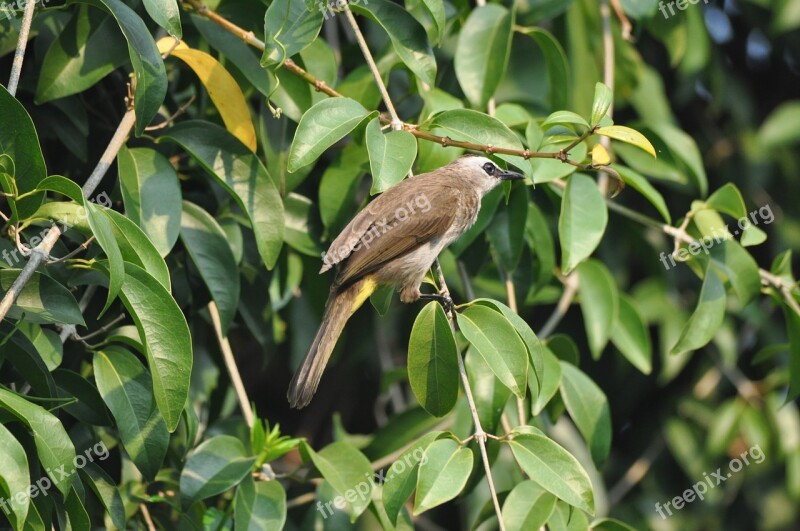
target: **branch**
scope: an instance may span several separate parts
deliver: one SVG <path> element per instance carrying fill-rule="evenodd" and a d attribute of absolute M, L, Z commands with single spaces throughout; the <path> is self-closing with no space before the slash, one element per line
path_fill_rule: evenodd
<path fill-rule="evenodd" d="M 32 1 L 26 1 L 25 7 L 14 58 L 8 84 L 8 92 L 13 96 L 15 96 L 20 78 L 31 25 L 36 2 Z"/>
<path fill-rule="evenodd" d="M 254 415 L 236 363 L 234 355 L 227 337 L 222 330 L 220 317 L 218 309 L 214 301 L 208 303 L 208 309 L 228 373 L 237 395 L 238 401 L 247 425 L 251 429 L 254 424 Z"/>
<path fill-rule="evenodd" d="M 593 130 L 588 131 L 582 135 L 570 146 L 558 152 L 539 152 L 526 149 L 517 149 L 507 148 L 456 140 L 421 131 L 418 125 L 401 121 L 393 116 L 381 116 L 381 122 L 388 124 L 392 124 L 394 128 L 400 124 L 402 129 L 421 139 L 437 143 L 445 147 L 458 147 L 469 150 L 483 152 L 490 155 L 495 154 L 505 154 L 520 157 L 524 159 L 537 158 L 555 159 L 582 169 L 593 169 L 592 164 L 582 164 L 569 158 L 568 153 L 572 148 L 591 134 Z M 245 30 L 216 13 L 198 0 L 185 0 L 199 15 L 203 16 L 216 23 L 228 31 L 240 37 L 248 44 L 262 51 L 265 49 L 265 43 L 254 36 L 253 32 Z M 282 63 L 281 67 L 299 77 L 320 91 L 331 97 L 344 97 L 343 95 L 299 66 L 292 59 L 288 59 Z M 387 104 L 387 109 L 391 110 Z"/>
<path fill-rule="evenodd" d="M 478 415 L 475 401 L 471 389 L 461 353 L 458 353 L 457 357 L 460 375 L 475 427 L 475 431 L 472 437 L 476 440 L 479 446 L 481 453 L 488 485 L 496 514 L 500 531 L 505 531 L 505 525 L 502 517 L 502 513 L 493 479 L 491 472 L 491 468 L 486 447 L 487 434 L 483 429 Z M 440 293 L 449 298 L 449 291 L 438 258 L 437 258 L 434 263 L 440 287 Z M 454 312 L 456 310 L 451 310 L 447 316 L 454 336 L 457 328 Z"/>

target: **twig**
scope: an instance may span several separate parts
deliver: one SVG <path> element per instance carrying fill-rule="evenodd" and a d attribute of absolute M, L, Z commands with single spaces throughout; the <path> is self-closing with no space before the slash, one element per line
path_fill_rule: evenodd
<path fill-rule="evenodd" d="M 26 2 L 22 21 L 10 75 L 7 90 L 12 96 L 16 95 L 25 55 L 28 39 L 36 2 L 32 1 Z"/>
<path fill-rule="evenodd" d="M 253 412 L 236 363 L 228 338 L 224 334 L 221 327 L 221 322 L 218 309 L 214 301 L 208 303 L 208 309 L 228 373 L 237 395 L 238 401 L 247 425 L 251 429 L 254 424 L 254 419 Z"/>
<path fill-rule="evenodd" d="M 608 491 L 608 501 L 609 509 L 615 507 L 629 491 L 645 477 L 655 459 L 664 447 L 664 442 L 662 437 L 659 433 L 651 442 L 641 457 L 636 460 L 628 469 L 621 479 Z"/>
<path fill-rule="evenodd" d="M 76 335 L 78 334 L 73 335 L 74 339 L 81 341 L 85 341 L 93 338 L 111 329 L 118 323 L 126 318 L 126 314 L 121 314 L 110 322 L 102 326 L 98 329 L 84 336 Z"/>
<path fill-rule="evenodd" d="M 188 101 L 182 105 L 170 116 L 162 123 L 157 125 L 150 126 L 145 128 L 145 131 L 151 131 L 158 130 L 164 128 L 168 126 L 172 123 L 188 109 L 195 100 L 197 96 L 192 95 Z"/>
<path fill-rule="evenodd" d="M 144 519 L 149 531 L 156 531 L 156 527 L 152 519 L 146 504 L 141 502 L 139 506 L 142 513 L 143 519 Z"/>
<path fill-rule="evenodd" d="M 95 236 L 91 236 L 91 237 L 81 244 L 75 249 L 64 256 L 60 258 L 56 259 L 48 258 L 45 265 L 48 266 L 56 264 L 61 263 L 67 260 L 88 249 L 88 247 L 95 238 Z"/>
<path fill-rule="evenodd" d="M 576 145 L 595 131 L 591 130 L 577 140 L 570 146 L 558 152 L 538 152 L 527 149 L 521 149 L 507 148 L 456 140 L 421 131 L 416 124 L 402 122 L 402 129 L 421 139 L 437 143 L 445 147 L 455 147 L 492 154 L 502 154 L 518 156 L 524 159 L 539 158 L 555 159 L 582 169 L 591 169 L 591 165 L 582 164 L 568 158 L 568 152 Z M 262 51 L 266 48 L 264 42 L 258 39 L 250 32 L 245 30 L 216 13 L 198 0 L 186 0 L 199 14 L 216 23 L 228 31 L 240 37 L 248 44 Z M 280 66 L 304 80 L 317 90 L 326 94 L 331 97 L 342 97 L 344 96 L 299 66 L 292 59 L 288 59 Z M 393 118 L 381 116 L 381 121 L 385 123 L 392 123 Z"/>
<path fill-rule="evenodd" d="M 85 291 L 79 303 L 79 307 L 82 314 L 88 306 L 97 288 L 97 284 L 90 284 Z M 62 325 L 59 335 L 61 343 L 65 343 L 68 338 L 76 334 L 77 326 L 74 324 Z"/>
<path fill-rule="evenodd" d="M 550 316 L 537 335 L 542 340 L 549 337 L 565 315 L 569 308 L 577 292 L 578 284 L 577 276 L 572 272 L 563 279 L 565 288 L 553 312 Z"/>
<path fill-rule="evenodd" d="M 632 40 L 631 37 L 632 25 L 621 6 L 619 0 L 611 0 L 611 4 L 614 9 L 616 15 L 620 22 L 621 26 L 621 32 L 623 39 L 630 42 Z"/>
<path fill-rule="evenodd" d="M 316 493 L 312 491 L 298 496 L 286 502 L 286 508 L 289 509 L 307 504 L 313 502 L 316 498 Z"/>
<path fill-rule="evenodd" d="M 509 272 L 501 269 L 501 273 L 504 278 L 504 281 L 508 303 L 508 307 L 516 314 L 518 314 L 518 307 L 516 298 L 516 294 L 514 282 Z M 525 425 L 528 418 L 526 412 L 525 403 L 523 399 L 516 397 L 517 412 L 519 420 L 519 425 Z"/>
<path fill-rule="evenodd" d="M 459 352 L 457 356 L 460 375 L 475 427 L 475 431 L 472 436 L 477 442 L 481 452 L 483 462 L 488 485 L 498 521 L 500 531 L 505 531 L 505 525 L 503 521 L 501 508 L 499 502 L 491 471 L 491 466 L 486 448 L 487 433 L 483 429 L 477 411 L 477 407 L 471 389 L 462 356 Z M 449 291 L 438 258 L 434 261 L 434 267 L 436 271 L 441 292 L 449 295 Z M 449 313 L 448 318 L 451 328 L 455 335 L 456 323 L 454 310 Z"/>
<path fill-rule="evenodd" d="M 364 57 L 373 75 L 385 105 L 391 117 L 391 125 L 393 130 L 402 130 L 404 124 L 400 119 L 392 102 L 385 84 L 364 37 L 350 8 L 349 3 L 344 2 L 344 12 L 350 26 L 362 51 Z"/>

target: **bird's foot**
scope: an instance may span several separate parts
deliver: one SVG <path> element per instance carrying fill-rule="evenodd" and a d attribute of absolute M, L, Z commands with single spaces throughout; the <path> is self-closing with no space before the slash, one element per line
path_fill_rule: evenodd
<path fill-rule="evenodd" d="M 445 311 L 446 315 L 451 315 L 454 310 L 454 303 L 449 293 L 443 292 L 444 293 L 432 294 L 420 294 L 419 300 L 430 300 L 437 301 L 442 306 Z"/>

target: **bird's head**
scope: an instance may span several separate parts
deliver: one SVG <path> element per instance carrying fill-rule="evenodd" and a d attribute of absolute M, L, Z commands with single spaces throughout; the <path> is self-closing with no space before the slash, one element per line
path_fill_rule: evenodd
<path fill-rule="evenodd" d="M 458 174 L 472 182 L 475 187 L 480 190 L 482 195 L 484 195 L 506 180 L 518 180 L 525 179 L 525 176 L 519 173 L 502 169 L 490 159 L 482 156 L 467 154 L 454 161 L 451 165 Z"/>

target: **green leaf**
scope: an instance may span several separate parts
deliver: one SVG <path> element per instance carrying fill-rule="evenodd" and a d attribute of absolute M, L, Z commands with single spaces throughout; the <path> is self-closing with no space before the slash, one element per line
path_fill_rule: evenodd
<path fill-rule="evenodd" d="M 591 124 L 594 126 L 598 125 L 606 115 L 613 101 L 613 94 L 610 88 L 602 83 L 598 82 L 595 86 L 595 91 L 592 105 L 591 120 Z"/>
<path fill-rule="evenodd" d="M 507 318 L 501 313 L 482 305 L 472 305 L 456 315 L 459 327 L 469 342 L 473 344 L 500 381 L 510 389 L 515 395 L 521 399 L 525 398 L 528 366 L 528 352 L 526 347 Z"/>
<path fill-rule="evenodd" d="M 435 85 L 436 69 L 436 62 L 424 29 L 403 7 L 388 0 L 370 0 L 369 3 L 353 3 L 349 6 L 356 13 L 368 16 L 380 25 L 388 34 L 396 53 L 407 67 L 422 81 L 431 86 Z"/>
<path fill-rule="evenodd" d="M 237 311 L 240 289 L 240 283 L 238 269 L 224 231 L 213 217 L 200 207 L 188 201 L 184 201 L 180 235 L 183 243 L 190 255 L 219 310 L 222 332 L 226 333 Z"/>
<path fill-rule="evenodd" d="M 29 509 L 30 497 L 23 497 L 22 502 L 18 504 L 14 498 L 15 493 L 27 491 L 31 484 L 28 468 L 28 460 L 24 449 L 14 436 L 4 425 L 0 423 L 0 455 L 4 456 L 4 463 L 0 475 L 0 491 L 7 495 L 8 506 L 3 507 L 5 515 L 9 520 L 15 530 L 19 531 L 23 529 Z M 10 512 L 7 510 L 10 505 Z"/>
<path fill-rule="evenodd" d="M 408 174 L 414 162 L 417 152 L 417 143 L 415 137 L 407 131 L 391 131 L 384 134 L 381 129 L 380 121 L 376 117 L 366 126 L 366 140 L 373 180 L 370 194 L 380 193 L 403 180 Z"/>
<path fill-rule="evenodd" d="M 275 480 L 255 482 L 250 474 L 242 480 L 237 489 L 234 504 L 235 525 L 237 530 L 258 531 L 280 531 L 285 527 L 287 509 L 286 504 L 286 492 L 279 481 Z"/>
<path fill-rule="evenodd" d="M 60 420 L 48 411 L 3 387 L 0 387 L 0 409 L 4 409 L 13 415 L 31 430 L 41 464 L 48 473 L 54 485 L 65 495 L 72 489 L 75 470 L 75 449 L 72 442 Z"/>
<path fill-rule="evenodd" d="M 546 490 L 567 503 L 592 514 L 594 510 L 594 500 L 591 482 L 586 472 L 576 458 L 552 440 L 541 434 L 522 434 L 515 437 L 508 443 L 518 464 L 528 476 Z"/>
<path fill-rule="evenodd" d="M 457 358 L 459 354 L 450 325 L 442 307 L 437 302 L 431 302 L 424 307 L 415 320 L 409 340 L 408 353 L 408 378 L 413 392 L 422 407 L 434 416 L 440 417 L 450 412 L 455 405 L 458 395 L 458 363 Z"/>
<path fill-rule="evenodd" d="M 488 433 L 495 433 L 500 423 L 501 416 L 508 401 L 512 394 L 509 388 L 501 383 L 474 346 L 470 346 L 464 357 L 464 363 L 477 412 L 482 428 Z"/>
<path fill-rule="evenodd" d="M 610 450 L 612 429 L 608 399 L 598 385 L 582 371 L 570 363 L 562 361 L 561 395 L 567 410 L 588 444 L 594 462 L 600 468 L 608 456 Z"/>
<path fill-rule="evenodd" d="M 664 122 L 648 124 L 649 129 L 659 136 L 666 145 L 675 159 L 683 163 L 687 169 L 690 177 L 697 187 L 701 196 L 707 194 L 708 184 L 702 157 L 696 143 L 693 138 L 683 131 L 668 123 Z"/>
<path fill-rule="evenodd" d="M 578 291 L 590 350 L 594 359 L 599 358 L 609 339 L 613 325 L 617 319 L 619 310 L 619 296 L 617 286 L 611 273 L 603 263 L 596 260 L 590 259 L 580 264 L 576 269 L 579 281 Z"/>
<path fill-rule="evenodd" d="M 284 209 L 278 190 L 266 169 L 256 155 L 223 128 L 207 122 L 191 121 L 172 126 L 164 137 L 179 144 L 226 190 L 247 214 L 251 222 L 259 253 L 266 266 L 271 269 L 276 264 L 283 241 L 284 227 Z"/>
<path fill-rule="evenodd" d="M 170 432 L 176 429 L 187 399 L 193 358 L 191 340 L 185 317 L 170 293 L 147 272 L 134 264 L 126 263 L 125 268 L 126 275 L 121 294 L 121 299 L 134 321 L 145 346 L 146 354 L 153 382 L 153 389 L 158 407 L 162 414 Z"/>
<path fill-rule="evenodd" d="M 556 497 L 544 490 L 531 480 L 524 480 L 514 486 L 505 501 L 502 508 L 502 517 L 507 529 L 524 530 L 537 530 L 543 527 L 556 507 Z"/>
<path fill-rule="evenodd" d="M 314 452 L 310 447 L 305 446 L 313 462 L 324 478 L 328 481 L 339 496 L 346 497 L 348 511 L 353 521 L 366 510 L 371 502 L 374 485 L 372 481 L 373 472 L 369 462 L 365 456 L 349 442 L 340 441 L 332 443 L 318 452 Z M 357 494 L 356 496 L 348 495 L 348 492 Z"/>
<path fill-rule="evenodd" d="M 723 281 L 728 280 L 736 293 L 742 307 L 746 306 L 756 296 L 761 292 L 761 282 L 758 265 L 754 258 L 736 241 L 728 239 L 717 243 L 712 243 L 709 256 L 713 265 Z M 700 241 L 708 246 L 706 242 L 711 239 L 704 238 Z"/>
<path fill-rule="evenodd" d="M 506 272 L 512 272 L 517 268 L 522 254 L 524 238 L 525 226 L 527 220 L 529 199 L 527 186 L 513 186 L 511 191 L 508 203 L 497 211 L 492 222 L 488 227 L 487 236 L 493 248 L 497 253 L 499 264 Z"/>
<path fill-rule="evenodd" d="M 181 212 L 181 193 L 177 174 L 171 163 L 161 154 L 150 148 L 136 148 L 128 149 L 124 147 L 119 151 L 118 162 L 120 187 L 127 217 L 142 229 L 162 256 L 166 256 L 172 248 L 180 232 Z"/>
<path fill-rule="evenodd" d="M 671 354 L 677 354 L 698 349 L 709 343 L 723 322 L 726 303 L 726 298 L 724 285 L 712 267 L 707 267 L 705 277 L 699 297 L 697 307 L 684 327 L 678 340 L 671 350 Z"/>
<path fill-rule="evenodd" d="M 275 0 L 269 6 L 265 15 L 265 46 L 261 61 L 262 66 L 281 65 L 288 59 L 298 53 L 313 42 L 317 37 L 322 26 L 323 18 L 323 13 L 315 7 L 309 10 L 304 0 Z"/>
<path fill-rule="evenodd" d="M 321 101 L 304 113 L 299 123 L 289 155 L 288 166 L 289 171 L 293 172 L 317 160 L 327 149 L 354 129 L 370 115 L 366 109 L 359 103 L 348 98 L 331 98 Z"/>
<path fill-rule="evenodd" d="M 747 212 L 745 203 L 741 193 L 734 183 L 726 183 L 709 196 L 704 202 L 707 207 L 732 216 L 738 219 L 747 217 Z"/>
<path fill-rule="evenodd" d="M 635 528 L 628 525 L 614 518 L 602 518 L 594 520 L 591 524 L 590 529 L 593 531 L 635 531 Z"/>
<path fill-rule="evenodd" d="M 165 262 L 151 241 L 139 227 L 124 215 L 109 208 L 98 207 L 112 222 L 112 229 L 124 261 L 132 263 L 144 269 L 168 291 L 172 290 L 169 271 Z"/>
<path fill-rule="evenodd" d="M 800 101 L 796 100 L 781 103 L 775 110 L 773 110 L 762 124 L 758 132 L 758 137 L 762 144 L 768 149 L 772 149 L 790 145 L 796 143 L 800 138 Z"/>
<path fill-rule="evenodd" d="M 176 0 L 144 0 L 144 5 L 146 10 L 149 15 L 158 25 L 166 30 L 170 35 L 179 39 L 182 38 L 182 30 L 178 5 Z"/>
<path fill-rule="evenodd" d="M 636 306 L 635 301 L 623 293 L 619 295 L 619 312 L 610 337 L 612 342 L 632 364 L 644 374 L 650 374 L 652 370 L 652 348 L 649 331 L 645 322 Z"/>
<path fill-rule="evenodd" d="M 528 381 L 528 385 L 537 392 L 532 396 L 537 396 L 541 385 L 541 379 L 544 372 L 544 364 L 543 357 L 545 354 L 546 348 L 533 331 L 525 320 L 507 306 L 493 299 L 484 299 L 480 298 L 473 301 L 476 304 L 490 306 L 504 315 L 515 329 L 524 343 L 528 352 L 532 368 L 534 372 L 535 381 Z"/>
<path fill-rule="evenodd" d="M 129 7 L 120 0 L 77 0 L 96 6 L 104 5 L 116 20 L 128 43 L 129 56 L 134 69 L 136 83 L 135 92 L 136 135 L 140 136 L 156 115 L 165 98 L 167 90 L 167 79 L 165 66 L 152 36 L 142 19 Z"/>
<path fill-rule="evenodd" d="M 43 324 L 55 323 L 60 324 L 74 324 L 86 326 L 80 309 L 71 292 L 51 277 L 35 271 L 32 276 L 20 292 L 15 303 L 7 313 L 8 318 L 18 320 L 24 318 L 27 322 Z M 4 296 L 18 276 L 21 270 L 17 269 L 5 269 L 0 271 L 0 296 Z"/>
<path fill-rule="evenodd" d="M 444 111 L 436 115 L 433 120 L 428 126 L 429 130 L 435 127 L 441 128 L 454 140 L 467 141 L 479 144 L 522 150 L 523 146 L 516 134 L 510 129 L 497 119 L 477 111 L 466 109 L 454 109 Z M 521 157 L 501 154 L 496 154 L 497 157 L 513 164 L 523 170 L 525 174 L 530 174 L 530 162 Z"/>
<path fill-rule="evenodd" d="M 569 178 L 562 200 L 561 210 L 559 218 L 559 234 L 561 242 L 562 260 L 562 270 L 564 274 L 568 274 L 581 262 L 590 256 L 599 244 L 604 234 L 608 218 L 607 207 L 603 197 L 595 183 L 591 178 L 581 174 L 574 174 Z"/>
<path fill-rule="evenodd" d="M 521 29 L 520 32 L 533 38 L 537 43 L 545 58 L 548 72 L 548 97 L 550 104 L 550 108 L 562 109 L 568 106 L 568 92 L 563 88 L 570 86 L 568 66 L 566 54 L 558 40 L 551 33 L 544 29 L 535 27 Z"/>
<path fill-rule="evenodd" d="M 440 45 L 445 33 L 446 27 L 446 14 L 445 5 L 443 0 L 421 0 L 421 2 L 430 16 L 434 24 L 435 28 L 434 34 L 431 37 L 431 43 L 435 45 Z M 408 8 L 408 3 L 406 5 Z"/>
<path fill-rule="evenodd" d="M 655 149 L 648 139 L 641 133 L 629 127 L 614 125 L 601 127 L 595 131 L 596 134 L 622 141 L 635 146 L 649 153 L 656 158 L 656 153 Z"/>
<path fill-rule="evenodd" d="M 473 9 L 460 31 L 454 57 L 454 68 L 459 84 L 472 105 L 479 108 L 485 108 L 488 101 L 493 95 L 505 75 L 510 53 L 513 21 L 513 14 L 503 6 L 496 4 L 487 4 Z"/>
<path fill-rule="evenodd" d="M 456 441 L 448 438 L 435 441 L 428 446 L 420 463 L 418 475 L 416 493 L 413 513 L 415 516 L 444 503 L 452 499 L 460 493 L 465 486 L 473 467 L 473 456 L 471 450 L 466 447 L 460 447 Z"/>
<path fill-rule="evenodd" d="M 98 391 L 114 417 L 122 444 L 135 465 L 146 479 L 153 481 L 164 460 L 169 442 L 169 433 L 165 422 L 154 401 L 151 377 L 138 358 L 125 349 L 117 346 L 108 346 L 96 352 L 93 359 L 93 371 Z"/>
<path fill-rule="evenodd" d="M 397 518 L 403 506 L 416 487 L 420 462 L 424 457 L 424 451 L 432 442 L 445 433 L 440 431 L 433 431 L 422 436 L 398 458 L 394 462 L 386 475 L 386 479 L 381 490 L 381 498 L 388 517 L 393 525 L 397 525 Z"/>
<path fill-rule="evenodd" d="M 40 181 L 46 178 L 47 172 L 35 127 L 28 113 L 19 101 L 10 94 L 4 86 L 0 85 L 0 144 L 3 154 L 11 158 L 14 167 L 13 182 L 18 194 L 25 194 L 36 189 Z M 28 196 L 18 201 L 8 198 L 13 214 L 16 210 L 17 216 L 10 219 L 11 224 L 26 219 L 36 212 L 44 198 L 44 193 L 37 193 Z"/>
<path fill-rule="evenodd" d="M 588 129 L 591 127 L 587 121 L 582 117 L 574 112 L 561 110 L 563 111 L 557 111 L 549 115 L 541 125 L 544 130 L 548 127 L 546 126 L 571 124 L 580 126 L 584 129 Z"/>
<path fill-rule="evenodd" d="M 242 442 L 237 438 L 227 435 L 216 435 L 200 444 L 188 454 L 180 476 L 180 491 L 182 508 L 188 509 L 193 503 L 227 491 L 231 489 L 249 475 L 256 457 L 248 457 L 247 452 Z"/>
<path fill-rule="evenodd" d="M 46 102 L 82 92 L 91 87 L 127 61 L 126 45 L 113 18 L 102 11 L 83 6 L 79 6 L 66 26 L 58 35 L 49 47 L 41 65 L 36 91 L 35 103 L 39 105 Z"/>
<path fill-rule="evenodd" d="M 622 166 L 614 165 L 614 168 L 626 184 L 630 185 L 634 189 L 640 193 L 656 208 L 663 218 L 668 224 L 672 224 L 671 216 L 664 199 L 660 192 L 658 192 L 643 175 L 629 168 Z"/>
<path fill-rule="evenodd" d="M 102 503 L 111 522 L 119 529 L 124 529 L 126 524 L 125 510 L 122 499 L 114 481 L 107 473 L 94 462 L 89 462 L 79 471 L 84 480 L 84 483 L 88 485 Z"/>
<path fill-rule="evenodd" d="M 85 201 L 82 189 L 76 183 L 62 176 L 50 176 L 40 182 L 37 188 L 41 190 L 51 190 L 66 196 L 85 209 L 81 214 L 85 217 L 89 227 L 104 251 L 109 261 L 109 282 L 107 300 L 101 314 L 105 312 L 120 292 L 124 273 L 123 259 L 109 220 L 96 204 Z"/>
<path fill-rule="evenodd" d="M 285 196 L 285 241 L 287 245 L 300 252 L 309 256 L 319 257 L 322 251 L 319 243 L 320 239 L 315 206 L 310 199 L 293 192 Z"/>
<path fill-rule="evenodd" d="M 559 360 L 553 352 L 548 347 L 543 347 L 542 357 L 543 367 L 539 394 L 532 406 L 532 411 L 533 415 L 539 415 L 544 408 L 555 395 L 559 388 L 562 376 L 562 372 Z"/>

